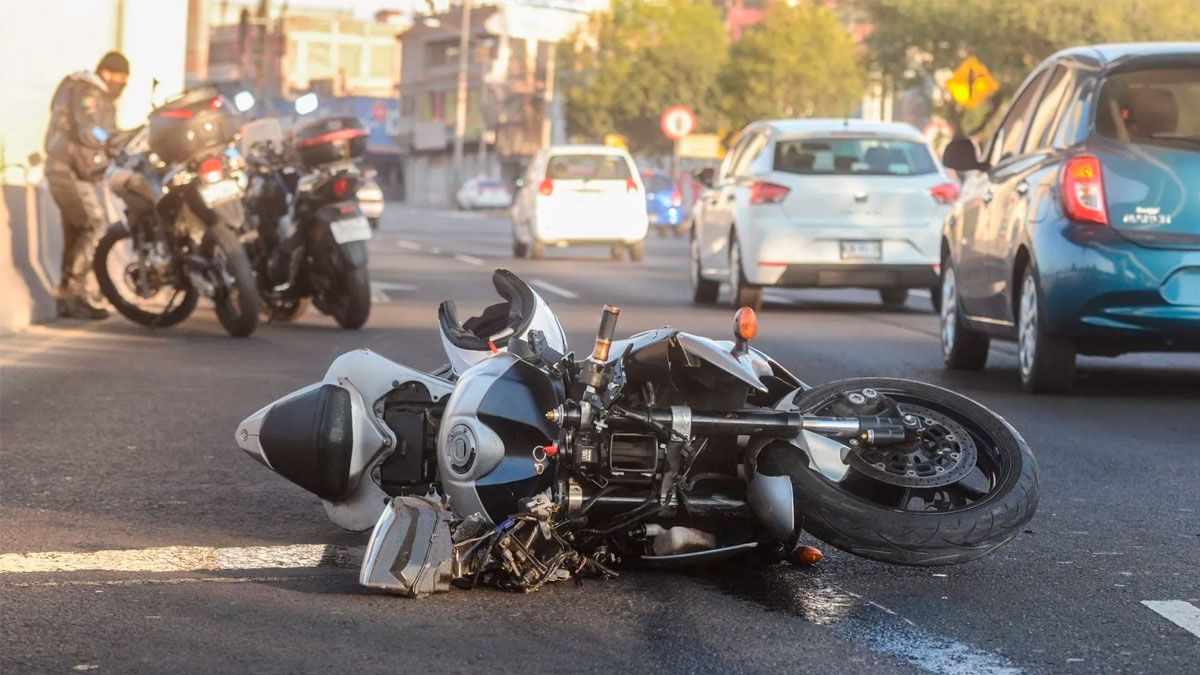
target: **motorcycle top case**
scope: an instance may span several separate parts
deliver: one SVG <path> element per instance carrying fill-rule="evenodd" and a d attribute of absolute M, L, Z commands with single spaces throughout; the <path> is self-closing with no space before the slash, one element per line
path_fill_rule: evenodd
<path fill-rule="evenodd" d="M 304 124 L 295 129 L 293 137 L 293 145 L 303 164 L 308 168 L 316 168 L 327 164 L 358 159 L 365 154 L 368 132 L 356 117 L 348 116 L 335 116 L 318 119 Z"/>
<path fill-rule="evenodd" d="M 224 98 L 215 89 L 205 88 L 184 93 L 151 113 L 148 124 L 150 149 L 166 162 L 171 163 L 183 162 L 196 156 L 205 151 L 224 147 L 233 140 L 236 129 L 232 112 Z"/>

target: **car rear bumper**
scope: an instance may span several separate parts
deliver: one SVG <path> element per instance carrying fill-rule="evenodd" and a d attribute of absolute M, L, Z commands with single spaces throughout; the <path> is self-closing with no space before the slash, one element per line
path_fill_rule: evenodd
<path fill-rule="evenodd" d="M 931 288 L 939 278 L 938 267 L 930 264 L 881 264 L 813 264 L 759 265 L 755 273 L 745 272 L 749 280 L 755 283 L 784 287 L 824 287 L 899 288 Z"/>
<path fill-rule="evenodd" d="M 533 237 L 538 241 L 548 244 L 578 244 L 631 243 L 645 239 L 648 228 L 648 222 L 644 211 L 632 216 L 622 216 L 618 215 L 599 224 L 595 224 L 564 219 L 539 217 L 534 227 Z"/>
<path fill-rule="evenodd" d="M 1089 351 L 1102 351 L 1102 340 L 1112 339 L 1115 347 L 1122 342 L 1152 348 L 1172 348 L 1188 345 L 1200 348 L 1200 250 L 1151 249 L 1132 243 L 1104 227 L 1067 225 L 1056 237 L 1042 236 L 1035 241 L 1036 260 L 1048 328 L 1053 332 L 1079 338 L 1090 346 Z"/>

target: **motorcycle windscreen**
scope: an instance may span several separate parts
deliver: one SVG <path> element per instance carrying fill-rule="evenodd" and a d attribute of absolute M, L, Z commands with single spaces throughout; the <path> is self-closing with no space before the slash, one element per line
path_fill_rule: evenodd
<path fill-rule="evenodd" d="M 350 392 L 333 384 L 324 384 L 278 402 L 266 414 L 259 433 L 259 441 L 265 458 L 273 470 L 299 486 L 327 500 L 336 500 L 347 493 L 353 444 L 353 415 Z"/>

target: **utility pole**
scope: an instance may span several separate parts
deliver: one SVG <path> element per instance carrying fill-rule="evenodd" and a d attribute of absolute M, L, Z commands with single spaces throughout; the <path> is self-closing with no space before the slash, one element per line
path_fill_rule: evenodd
<path fill-rule="evenodd" d="M 462 17 L 460 34 L 458 75 L 455 113 L 455 128 L 452 167 L 452 182 L 449 188 L 451 194 L 457 190 L 463 179 L 464 148 L 468 91 L 471 0 L 462 0 Z"/>
<path fill-rule="evenodd" d="M 552 109 L 554 98 L 556 47 L 556 43 L 549 43 L 545 75 L 543 116 L 541 134 L 541 148 L 550 147 L 552 140 Z"/>

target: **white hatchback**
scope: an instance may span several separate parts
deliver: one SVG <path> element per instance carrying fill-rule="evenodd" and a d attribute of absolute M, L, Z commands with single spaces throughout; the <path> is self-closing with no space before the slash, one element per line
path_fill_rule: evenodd
<path fill-rule="evenodd" d="M 903 305 L 911 288 L 932 289 L 938 282 L 942 220 L 959 194 L 918 130 L 907 124 L 817 119 L 755 122 L 739 133 L 711 185 L 697 202 L 692 233 L 690 274 L 695 302 L 715 303 L 722 280 L 729 282 L 733 306 L 761 307 L 763 287 L 860 287 L 878 289 L 884 304 Z"/>
<path fill-rule="evenodd" d="M 632 159 L 625 150 L 595 145 L 566 145 L 547 148 L 537 155 L 518 184 L 519 188 L 512 209 L 514 257 L 543 258 L 547 246 L 609 245 L 613 259 L 621 259 L 626 252 L 631 260 L 640 261 L 644 255 L 648 221 L 645 205 L 645 190 Z"/>

